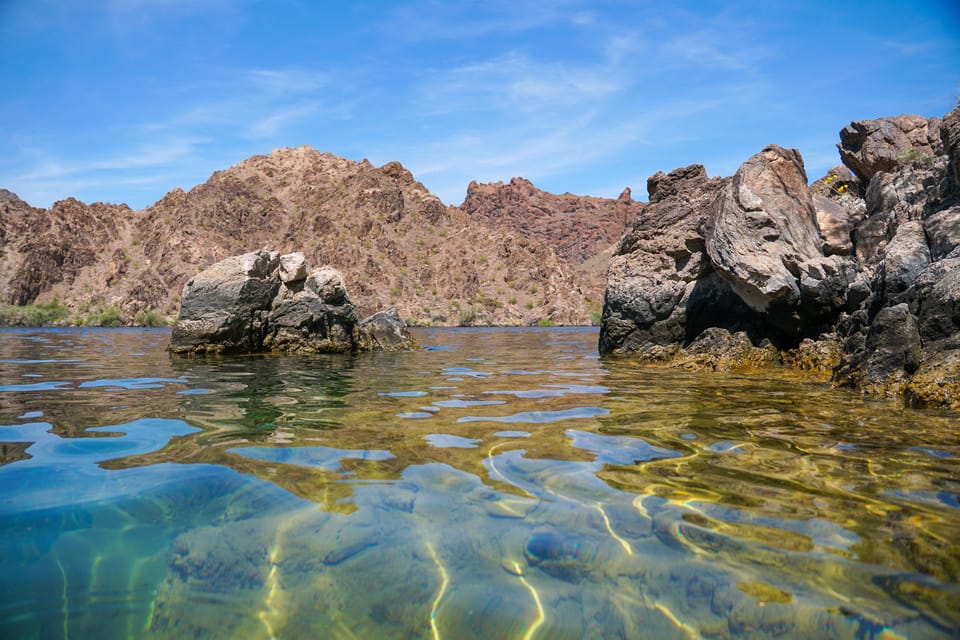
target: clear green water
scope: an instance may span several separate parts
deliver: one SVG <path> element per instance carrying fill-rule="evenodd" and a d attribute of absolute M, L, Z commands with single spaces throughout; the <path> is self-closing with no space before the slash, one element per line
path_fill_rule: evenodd
<path fill-rule="evenodd" d="M 155 330 L 4 330 L 0 335 L 0 635 L 5 638 L 689 638 L 708 637 L 935 638 L 960 635 L 960 433 L 957 414 L 911 411 L 775 373 L 763 379 L 670 371 L 597 358 L 595 330 L 419 330 L 424 352 L 337 357 L 267 356 L 172 360 L 164 351 L 169 333 Z"/>

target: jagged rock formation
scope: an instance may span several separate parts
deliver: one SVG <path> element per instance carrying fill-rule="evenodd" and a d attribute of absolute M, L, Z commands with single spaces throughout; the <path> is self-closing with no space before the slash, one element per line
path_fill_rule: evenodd
<path fill-rule="evenodd" d="M 607 263 L 617 242 L 635 222 L 645 204 L 632 200 L 630 188 L 626 188 L 617 199 L 575 195 L 570 193 L 553 194 L 542 191 L 525 178 L 515 177 L 508 183 L 499 182 L 483 184 L 474 181 L 469 184 L 466 196 L 459 208 L 473 219 L 494 230 L 503 230 L 546 244 L 554 249 L 560 259 L 576 272 L 582 283 L 582 293 L 589 306 L 602 300 Z"/>
<path fill-rule="evenodd" d="M 103 304 L 118 307 L 128 321 L 147 308 L 175 317 L 183 284 L 200 270 L 220 260 L 259 247 L 271 247 L 285 253 L 301 250 L 312 265 L 335 260 L 352 286 L 353 302 L 363 315 L 391 306 L 415 324 L 456 325 L 460 323 L 522 325 L 548 319 L 559 324 L 590 324 L 581 278 L 543 242 L 502 229 L 490 230 L 456 208 L 445 206 L 396 161 L 379 167 L 302 147 L 276 150 L 268 155 L 251 157 L 186 192 L 176 188 L 146 210 L 132 211 L 121 205 L 85 205 L 68 199 L 48 211 L 32 208 L 7 193 L 0 198 L 0 302 L 42 303 L 57 299 L 77 311 Z"/>
<path fill-rule="evenodd" d="M 710 180 L 699 164 L 650 177 L 650 203 L 633 229 L 624 237 L 610 266 L 599 345 L 602 354 L 633 352 L 679 364 L 750 368 L 784 362 L 810 368 L 830 369 L 834 383 L 904 395 L 911 401 L 960 407 L 960 125 L 960 107 L 941 120 L 908 116 L 852 123 L 841 132 L 840 152 L 844 164 L 809 187 L 799 152 L 771 146 L 746 161 L 732 178 Z"/>
<path fill-rule="evenodd" d="M 600 353 L 638 350 L 649 344 L 666 345 L 691 339 L 704 328 L 698 325 L 701 307 L 715 307 L 720 313 L 733 319 L 746 309 L 743 303 L 729 292 L 729 286 L 713 272 L 706 257 L 704 240 L 699 230 L 724 181 L 708 178 L 702 165 L 692 165 L 666 174 L 658 173 L 648 179 L 649 202 L 637 224 L 622 240 L 609 266 L 600 341 Z M 723 308 L 729 301 L 735 308 Z"/>
<path fill-rule="evenodd" d="M 38 295 L 58 284 L 73 285 L 84 269 L 115 256 L 104 256 L 103 247 L 119 240 L 132 211 L 127 206 L 101 203 L 86 205 L 72 198 L 57 202 L 49 211 L 31 207 L 8 191 L 0 189 L 0 295 L 5 302 L 19 305 L 33 302 Z"/>
<path fill-rule="evenodd" d="M 365 350 L 400 350 L 419 348 L 396 312 L 378 314 L 362 322 L 348 296 L 341 273 L 328 265 L 309 273 L 304 255 L 297 253 L 281 256 L 275 252 L 260 250 L 224 259 L 201 272 L 184 285 L 181 309 L 171 335 L 170 350 L 176 353 L 256 353 L 266 351 L 283 351 L 337 353 Z"/>

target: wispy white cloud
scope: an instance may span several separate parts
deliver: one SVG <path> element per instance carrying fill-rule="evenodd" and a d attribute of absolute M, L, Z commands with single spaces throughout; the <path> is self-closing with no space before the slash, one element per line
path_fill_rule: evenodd
<path fill-rule="evenodd" d="M 435 69 L 425 74 L 425 80 L 417 89 L 420 101 L 426 110 L 436 113 L 471 112 L 490 110 L 509 112 L 548 112 L 603 100 L 626 89 L 627 81 L 619 69 L 603 62 L 596 64 L 573 64 L 550 61 L 538 61 L 521 52 L 513 51 L 491 59 L 475 61 L 455 67 Z"/>
<path fill-rule="evenodd" d="M 275 136 L 281 131 L 319 112 L 321 108 L 320 103 L 306 103 L 286 108 L 282 108 L 251 122 L 246 128 L 245 136 L 256 139 L 268 139 Z"/>
<path fill-rule="evenodd" d="M 123 152 L 94 161 L 89 164 L 89 169 L 96 170 L 127 170 L 168 165 L 181 160 L 193 154 L 199 147 L 212 141 L 210 137 L 187 136 L 146 142 L 130 152 Z"/>
<path fill-rule="evenodd" d="M 894 52 L 898 55 L 906 57 L 913 57 L 930 54 L 936 52 L 941 49 L 941 42 L 888 39 L 881 42 L 882 46 Z"/>
<path fill-rule="evenodd" d="M 317 71 L 304 69 L 261 69 L 248 70 L 242 73 L 252 90 L 267 92 L 272 95 L 286 96 L 314 92 L 325 86 L 328 82 L 328 74 Z"/>
<path fill-rule="evenodd" d="M 539 0 L 489 0 L 481 4 L 448 2 L 441 0 L 426 0 L 418 2 L 407 3 L 394 9 L 389 15 L 389 20 L 382 23 L 381 28 L 409 41 L 477 39 L 496 34 L 514 34 L 562 24 L 585 26 L 593 24 L 595 19 L 589 3 L 576 0 L 554 0 L 550 3 Z"/>
<path fill-rule="evenodd" d="M 210 138 L 187 137 L 185 138 L 170 138 L 159 141 L 151 141 L 131 150 L 101 157 L 87 157 L 83 160 L 69 163 L 54 159 L 52 153 L 34 149 L 33 154 L 38 160 L 25 172 L 12 176 L 11 180 L 18 182 L 45 181 L 104 171 L 125 171 L 169 165 L 192 154 L 199 145 L 209 142 Z"/>

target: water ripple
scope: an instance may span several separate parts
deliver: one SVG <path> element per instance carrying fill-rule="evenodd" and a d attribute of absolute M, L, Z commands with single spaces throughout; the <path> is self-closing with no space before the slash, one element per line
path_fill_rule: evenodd
<path fill-rule="evenodd" d="M 252 459 L 298 466 L 322 469 L 328 471 L 336 471 L 340 469 L 343 459 L 380 461 L 389 460 L 395 457 L 391 452 L 383 450 L 354 450 L 323 447 L 241 447 L 228 449 L 228 452 Z"/>
<path fill-rule="evenodd" d="M 445 434 L 428 434 L 422 438 L 435 448 L 449 448 L 476 449 L 482 440 L 468 438 L 460 436 Z"/>
<path fill-rule="evenodd" d="M 593 452 L 597 454 L 595 458 L 597 462 L 618 465 L 631 465 L 643 461 L 680 457 L 681 453 L 655 446 L 639 438 L 623 436 L 610 436 L 575 430 L 566 430 L 566 436 L 572 439 L 572 445 L 577 448 Z"/>
<path fill-rule="evenodd" d="M 102 388 L 131 390 L 154 389 L 159 389 L 164 387 L 166 383 L 186 384 L 188 382 L 184 379 L 144 377 L 146 378 L 100 379 L 81 383 L 78 388 Z"/>
<path fill-rule="evenodd" d="M 580 407 L 563 410 L 553 410 L 521 412 L 506 416 L 464 416 L 457 419 L 459 423 L 478 422 L 528 423 L 544 424 L 572 419 L 578 419 L 593 418 L 609 414 L 608 408 L 592 407 Z"/>
<path fill-rule="evenodd" d="M 70 382 L 60 381 L 43 382 L 26 384 L 16 384 L 0 385 L 0 392 L 31 392 L 56 391 L 74 388 Z"/>

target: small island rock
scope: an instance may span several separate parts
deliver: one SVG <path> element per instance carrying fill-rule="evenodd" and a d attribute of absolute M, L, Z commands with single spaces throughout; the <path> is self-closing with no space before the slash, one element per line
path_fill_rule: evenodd
<path fill-rule="evenodd" d="M 308 274 L 303 254 L 297 253 L 281 256 L 274 252 L 259 250 L 223 260 L 200 272 L 184 286 L 180 312 L 171 336 L 170 351 L 177 353 L 252 353 L 268 351 L 292 351 L 312 353 L 341 353 L 371 350 L 402 350 L 420 348 L 396 313 L 389 317 L 397 321 L 389 325 L 390 338 L 379 338 L 385 332 L 382 312 L 362 322 L 348 296 L 340 272 L 327 265 Z"/>

